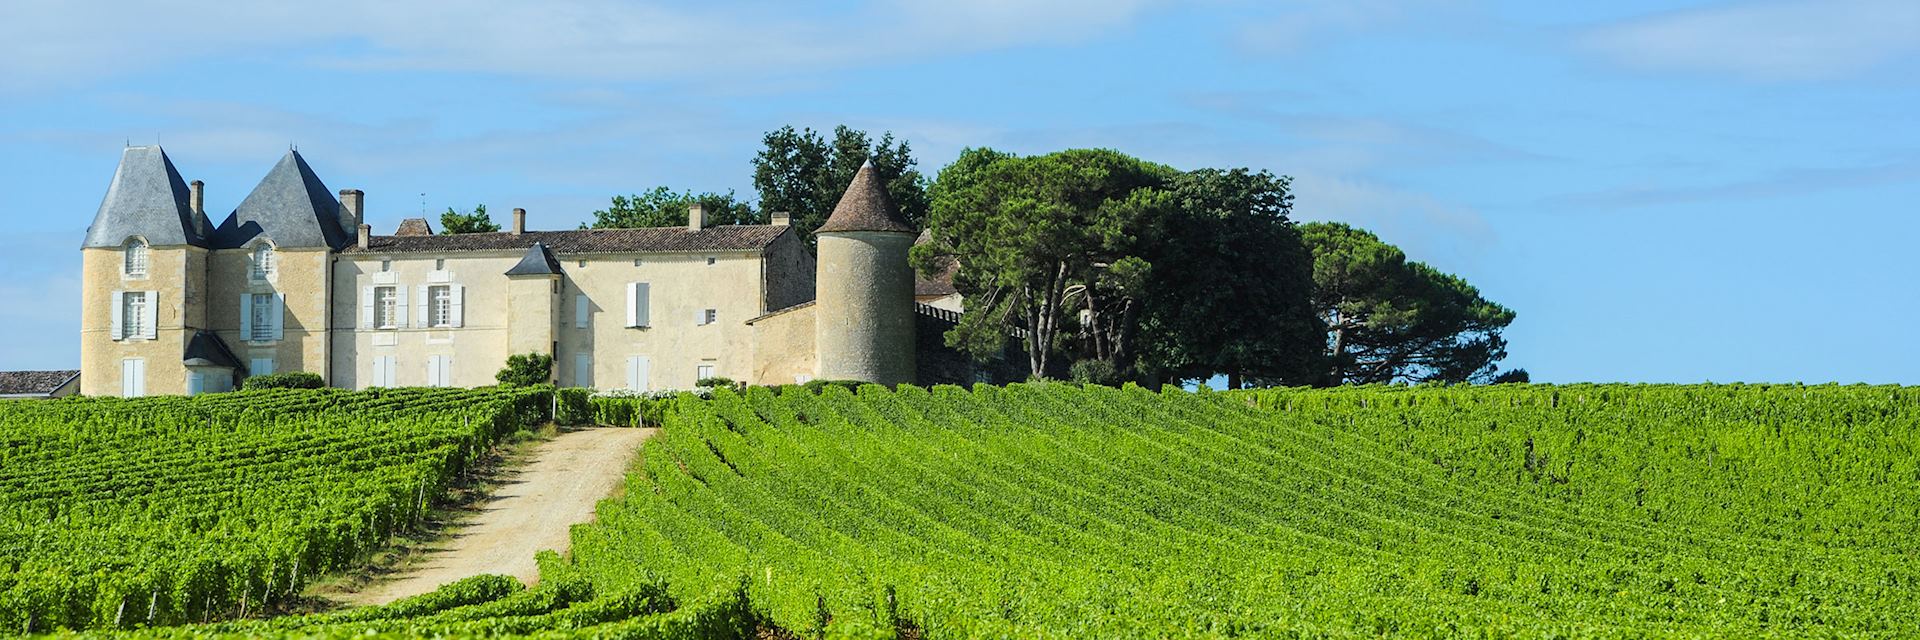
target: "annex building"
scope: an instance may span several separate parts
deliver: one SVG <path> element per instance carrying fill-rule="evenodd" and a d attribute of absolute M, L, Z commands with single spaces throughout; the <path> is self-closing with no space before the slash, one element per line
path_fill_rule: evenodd
<path fill-rule="evenodd" d="M 863 167 L 817 235 L 817 252 L 810 251 L 780 213 L 769 224 L 709 226 L 696 205 L 684 227 L 545 231 L 528 230 L 525 210 L 515 208 L 507 231 L 435 236 L 424 219 L 409 219 L 392 235 L 372 235 L 361 190 L 330 191 L 300 154 L 290 150 L 224 220 L 215 225 L 204 211 L 204 184 L 186 182 L 158 145 L 127 148 L 84 242 L 80 393 L 107 397 L 230 391 L 246 376 L 295 371 L 318 373 L 331 387 L 489 386 L 510 353 L 552 355 L 557 385 L 642 390 L 688 388 L 701 378 L 720 376 L 755 384 L 789 384 L 818 378 L 917 383 L 996 381 L 1006 367 L 979 364 L 942 346 L 940 335 L 956 321 L 960 302 L 948 282 L 917 280 L 906 260 L 916 232 L 901 220 L 873 167 Z"/>

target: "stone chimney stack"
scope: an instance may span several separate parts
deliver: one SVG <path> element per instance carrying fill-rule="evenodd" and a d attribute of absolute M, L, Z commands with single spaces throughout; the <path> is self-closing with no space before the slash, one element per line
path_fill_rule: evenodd
<path fill-rule="evenodd" d="M 783 211 L 777 211 L 770 214 L 771 225 L 776 226 L 789 226 L 791 218 L 789 212 Z"/>
<path fill-rule="evenodd" d="M 524 233 L 526 229 L 526 210 L 523 208 L 514 208 L 512 211 L 512 225 L 510 231 L 511 235 L 520 235 Z"/>
<path fill-rule="evenodd" d="M 193 213 L 198 216 L 204 216 L 204 182 L 200 180 L 195 180 L 190 183 L 190 208 Z"/>
<path fill-rule="evenodd" d="M 696 202 L 689 205 L 688 230 L 695 231 L 702 229 L 706 224 L 706 213 L 704 207 L 701 203 Z"/>
<path fill-rule="evenodd" d="M 342 225 L 350 229 L 361 226 L 365 222 L 364 211 L 364 192 L 357 189 L 341 189 L 339 193 L 340 215 Z"/>
<path fill-rule="evenodd" d="M 371 228 L 369 224 L 362 223 L 357 225 L 357 246 L 362 250 L 367 250 L 370 246 L 370 236 Z"/>

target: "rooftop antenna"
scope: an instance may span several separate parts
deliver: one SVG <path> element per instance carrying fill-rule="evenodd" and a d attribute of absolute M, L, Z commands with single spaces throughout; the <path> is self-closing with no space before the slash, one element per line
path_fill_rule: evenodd
<path fill-rule="evenodd" d="M 421 216 L 424 218 L 426 214 L 425 212 L 426 208 L 426 195 L 428 195 L 424 192 L 420 194 L 421 198 Z"/>

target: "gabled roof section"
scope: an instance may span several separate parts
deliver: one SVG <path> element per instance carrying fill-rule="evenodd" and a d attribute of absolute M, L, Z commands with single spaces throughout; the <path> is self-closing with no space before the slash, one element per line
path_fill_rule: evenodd
<path fill-rule="evenodd" d="M 0 396 L 47 396 L 66 386 L 81 375 L 79 370 L 45 370 L 43 371 L 0 371 Z"/>
<path fill-rule="evenodd" d="M 953 281 L 960 265 L 957 257 L 949 255 L 935 257 L 932 263 L 935 269 L 934 274 L 926 275 L 915 270 L 915 297 L 931 297 L 952 295 L 958 293 Z M 915 246 L 932 242 L 931 229 L 925 229 L 916 239 Z"/>
<path fill-rule="evenodd" d="M 268 236 L 278 248 L 318 248 L 341 249 L 354 241 L 355 232 L 348 230 L 340 217 L 338 201 L 296 151 L 289 151 L 272 169 L 215 232 L 214 248 L 237 248 L 262 235 Z"/>
<path fill-rule="evenodd" d="M 221 338 L 209 331 L 197 331 L 183 352 L 183 363 L 192 366 L 218 366 L 236 370 L 241 368 L 239 361 Z"/>
<path fill-rule="evenodd" d="M 542 243 L 536 242 L 528 250 L 524 257 L 513 267 L 504 273 L 508 276 L 545 275 L 562 275 L 563 271 L 558 261 L 550 250 Z"/>
<path fill-rule="evenodd" d="M 792 231 L 790 227 L 774 225 L 722 225 L 693 231 L 682 226 L 649 228 L 589 229 L 554 231 L 494 232 L 417 236 L 372 236 L 366 249 L 350 245 L 342 253 L 426 253 L 479 251 L 524 251 L 538 242 L 557 254 L 622 253 L 685 253 L 727 251 L 762 251 L 781 235 Z"/>
<path fill-rule="evenodd" d="M 902 220 L 876 168 L 870 160 L 863 164 L 829 217 L 814 233 L 862 231 L 874 231 L 912 233 L 913 229 Z"/>
<path fill-rule="evenodd" d="M 395 234 L 396 236 L 428 236 L 435 235 L 427 219 L 423 218 L 407 218 L 402 221 Z"/>
<path fill-rule="evenodd" d="M 126 147 L 104 199 L 88 232 L 83 248 L 119 247 L 131 236 L 143 237 L 150 246 L 192 245 L 205 247 L 208 243 L 206 225 L 197 223 L 189 203 L 189 188 L 159 145 Z"/>

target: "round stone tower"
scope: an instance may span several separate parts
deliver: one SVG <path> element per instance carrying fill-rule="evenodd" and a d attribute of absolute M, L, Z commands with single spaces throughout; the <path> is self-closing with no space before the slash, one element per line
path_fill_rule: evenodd
<path fill-rule="evenodd" d="M 883 384 L 914 383 L 915 377 L 914 277 L 907 257 L 916 233 L 902 221 L 871 161 L 862 166 L 827 221 L 817 230 L 816 331 L 817 378 L 837 380 L 861 380 Z"/>

